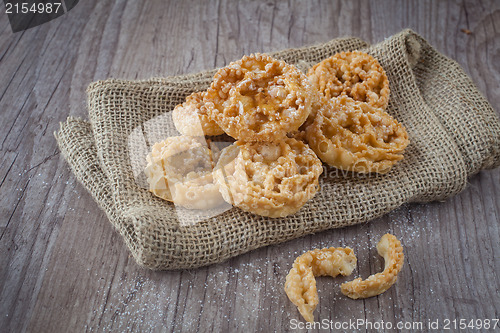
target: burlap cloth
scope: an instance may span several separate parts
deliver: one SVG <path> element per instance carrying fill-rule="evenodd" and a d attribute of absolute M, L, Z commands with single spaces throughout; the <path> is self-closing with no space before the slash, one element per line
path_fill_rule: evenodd
<path fill-rule="evenodd" d="M 438 53 L 423 38 L 411 31 L 406 30 L 372 47 L 358 38 L 336 39 L 324 44 L 278 52 L 274 56 L 305 69 L 312 64 L 341 51 L 361 49 L 376 57 L 387 72 L 391 90 L 388 112 L 406 126 L 411 142 L 402 161 L 387 174 L 382 176 L 363 176 L 327 168 L 320 178 L 321 190 L 298 213 L 285 218 L 271 219 L 254 215 L 234 208 L 216 216 L 190 226 L 180 225 L 173 205 L 155 197 L 139 185 L 131 166 L 135 152 L 129 148 L 129 137 L 134 129 L 141 128 L 152 118 L 168 113 L 190 93 L 207 89 L 215 70 L 190 75 L 134 81 L 112 79 L 93 83 L 88 87 L 88 104 L 90 121 L 68 117 L 55 135 L 63 155 L 77 178 L 90 193 L 122 236 L 138 264 L 153 269 L 170 269 L 189 268 L 212 264 L 263 246 L 279 243 L 319 231 L 361 223 L 380 216 L 407 202 L 426 202 L 445 199 L 463 190 L 469 176 L 483 169 L 494 168 L 500 165 L 500 124 L 495 112 L 457 63 Z"/>

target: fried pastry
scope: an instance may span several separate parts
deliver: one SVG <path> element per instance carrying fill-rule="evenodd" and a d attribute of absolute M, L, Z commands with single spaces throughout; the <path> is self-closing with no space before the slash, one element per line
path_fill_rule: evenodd
<path fill-rule="evenodd" d="M 315 276 L 328 276 L 335 277 L 340 274 L 344 276 L 350 275 L 355 268 L 357 260 L 351 248 L 332 248 L 317 249 L 307 252 L 296 258 L 290 271 L 286 278 L 285 287 L 285 291 L 288 297 L 297 307 L 304 319 L 310 322 L 314 322 L 314 317 L 313 312 L 318 304 L 318 297 Z"/>
<path fill-rule="evenodd" d="M 248 142 L 263 141 L 269 142 L 282 140 L 288 132 L 296 131 L 309 115 L 311 107 L 311 86 L 306 76 L 295 67 L 264 54 L 253 54 L 231 63 L 218 71 L 215 75 L 213 81 L 204 98 L 208 114 L 226 133 L 236 139 Z"/>
<path fill-rule="evenodd" d="M 192 209 L 208 209 L 216 207 L 224 202 L 212 175 L 214 164 L 211 150 L 207 146 L 206 142 L 203 137 L 178 136 L 169 138 L 153 145 L 151 153 L 147 157 L 147 164 L 145 171 L 149 185 L 149 189 L 154 195 L 184 207 Z"/>
<path fill-rule="evenodd" d="M 309 145 L 322 161 L 336 168 L 364 173 L 370 172 L 387 173 L 395 163 L 403 158 L 402 154 L 409 142 L 407 133 L 404 127 L 388 114 L 380 109 L 372 107 L 366 103 L 356 102 L 344 95 L 326 102 L 318 112 L 311 124 L 305 130 L 305 136 Z"/>
<path fill-rule="evenodd" d="M 302 207 L 306 201 L 312 198 L 319 188 L 318 179 L 323 170 L 321 162 L 310 148 L 302 142 L 291 138 L 285 138 L 278 142 L 257 142 L 253 143 L 238 141 L 223 150 L 214 172 L 216 181 L 219 185 L 223 198 L 229 203 L 245 211 L 264 216 L 273 217 L 283 217 L 294 213 Z"/>
<path fill-rule="evenodd" d="M 390 234 L 385 234 L 381 239 L 377 245 L 377 249 L 380 256 L 384 257 L 385 267 L 383 272 L 372 275 L 365 280 L 358 278 L 352 281 L 341 284 L 341 292 L 345 295 L 353 299 L 366 298 L 378 295 L 384 292 L 392 286 L 397 281 L 397 275 L 400 271 L 404 263 L 404 257 L 402 245 L 396 237 Z"/>
<path fill-rule="evenodd" d="M 388 104 L 390 91 L 388 78 L 384 70 L 375 58 L 365 53 L 358 51 L 351 52 L 342 52 L 324 60 L 312 67 L 308 72 L 308 76 L 315 90 L 319 91 L 327 100 L 344 95 L 360 102 L 364 102 L 374 107 L 379 108 L 386 109 Z"/>
<path fill-rule="evenodd" d="M 181 134 L 189 136 L 214 136 L 224 134 L 223 130 L 212 120 L 208 116 L 206 112 L 206 108 L 203 101 L 204 92 L 197 92 L 188 96 L 185 102 L 176 106 L 172 113 L 172 117 L 175 127 Z"/>

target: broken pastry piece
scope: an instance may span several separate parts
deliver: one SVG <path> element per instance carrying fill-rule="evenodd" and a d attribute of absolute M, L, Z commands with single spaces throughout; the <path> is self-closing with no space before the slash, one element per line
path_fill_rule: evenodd
<path fill-rule="evenodd" d="M 408 135 L 404 127 L 387 113 L 380 109 L 372 107 L 365 103 L 357 102 L 345 96 L 327 101 L 317 113 L 313 121 L 305 128 L 305 136 L 309 145 L 322 161 L 336 168 L 364 173 L 374 172 L 386 174 L 395 163 L 403 158 L 403 152 L 409 142 Z"/>
<path fill-rule="evenodd" d="M 308 76 L 315 90 L 320 92 L 323 97 L 328 100 L 341 96 L 346 96 L 360 102 L 366 103 L 373 107 L 380 108 L 385 110 L 388 104 L 390 91 L 388 78 L 384 70 L 375 58 L 365 53 L 358 51 L 337 53 L 333 56 L 322 61 L 311 68 L 308 72 Z"/>
<path fill-rule="evenodd" d="M 187 97 L 184 103 L 177 105 L 172 112 L 172 119 L 177 130 L 182 134 L 188 136 L 214 136 L 223 134 L 224 132 L 214 121 L 209 118 L 206 112 L 206 108 L 203 101 L 204 92 L 196 92 Z"/>
<path fill-rule="evenodd" d="M 214 172 L 216 181 L 219 185 L 223 197 L 225 201 L 244 210 L 258 215 L 272 217 L 283 217 L 297 212 L 306 202 L 314 196 L 319 187 L 318 182 L 319 176 L 323 171 L 321 162 L 310 148 L 302 142 L 294 139 L 286 137 L 278 142 L 248 142 L 238 141 L 223 150 Z"/>
<path fill-rule="evenodd" d="M 147 164 L 145 171 L 149 185 L 149 190 L 158 197 L 189 209 L 208 209 L 216 207 L 224 202 L 212 174 L 214 165 L 212 152 L 203 137 L 178 136 L 169 138 L 153 145 L 151 153 L 147 157 Z"/>
<path fill-rule="evenodd" d="M 314 317 L 313 313 L 319 301 L 317 292 L 315 276 L 328 276 L 335 277 L 340 274 L 344 276 L 350 275 L 355 268 L 357 260 L 351 248 L 335 248 L 331 248 L 317 249 L 307 252 L 296 258 L 290 271 L 286 278 L 285 287 L 285 291 L 288 297 L 297 307 L 304 319 L 310 322 L 314 322 Z"/>
<path fill-rule="evenodd" d="M 294 66 L 288 64 L 264 54 L 252 54 L 228 65 L 217 72 L 210 87 L 204 97 L 205 106 L 210 117 L 229 135 L 236 139 L 248 142 L 263 141 L 269 142 L 282 140 L 288 132 L 296 131 L 307 118 L 311 109 L 311 86 L 307 77 Z"/>
<path fill-rule="evenodd" d="M 353 299 L 366 298 L 379 295 L 389 289 L 397 280 L 397 275 L 403 267 L 404 259 L 403 249 L 399 240 L 394 236 L 390 234 L 385 234 L 381 239 L 377 245 L 378 254 L 383 257 L 385 262 L 385 267 L 383 272 L 372 275 L 365 280 L 359 278 L 341 285 L 341 292 L 345 295 Z"/>

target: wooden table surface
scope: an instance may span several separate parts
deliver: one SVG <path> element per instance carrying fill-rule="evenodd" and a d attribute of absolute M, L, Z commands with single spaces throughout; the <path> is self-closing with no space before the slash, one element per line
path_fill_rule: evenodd
<path fill-rule="evenodd" d="M 53 133 L 68 116 L 87 117 L 85 88 L 92 81 L 108 78 L 142 79 L 188 73 L 225 65 L 251 52 L 263 52 L 327 41 L 340 36 L 356 36 L 374 43 L 410 27 L 422 35 L 441 52 L 458 61 L 498 112 L 500 105 L 500 1 L 259 1 L 239 2 L 82 0 L 75 8 L 60 18 L 23 32 L 12 33 L 4 9 L 0 15 L 0 194 L 0 332 L 76 332 L 91 331 L 144 332 L 293 331 L 303 319 L 283 291 L 285 277 L 295 257 L 307 249 L 328 246 L 352 246 L 359 258 L 356 276 L 365 277 L 382 269 L 383 261 L 376 253 L 375 244 L 383 233 L 392 232 L 401 239 L 405 248 L 405 265 L 396 284 L 381 296 L 363 300 L 351 300 L 340 294 L 339 283 L 348 279 L 318 278 L 320 303 L 315 312 L 317 322 L 325 319 L 334 325 L 365 320 L 367 324 L 356 327 L 361 332 L 387 324 L 424 325 L 439 320 L 440 330 L 447 319 L 451 329 L 462 320 L 500 318 L 500 169 L 483 171 L 472 177 L 466 190 L 444 202 L 406 205 L 383 217 L 358 226 L 328 231 L 253 251 L 219 264 L 192 270 L 154 272 L 141 268 L 134 262 L 121 238 L 90 196 L 75 179 L 59 152 Z M 352 331 L 352 325 L 340 331 Z"/>

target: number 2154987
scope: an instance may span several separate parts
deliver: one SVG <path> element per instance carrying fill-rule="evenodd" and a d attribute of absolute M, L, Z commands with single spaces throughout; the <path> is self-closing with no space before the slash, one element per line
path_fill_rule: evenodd
<path fill-rule="evenodd" d="M 57 13 L 61 10 L 63 10 L 61 2 L 56 2 L 52 3 L 47 3 L 14 3 L 16 4 L 10 3 L 6 3 L 6 14 L 18 14 L 20 13 L 25 14 L 31 13 L 36 14 L 45 14 Z"/>

